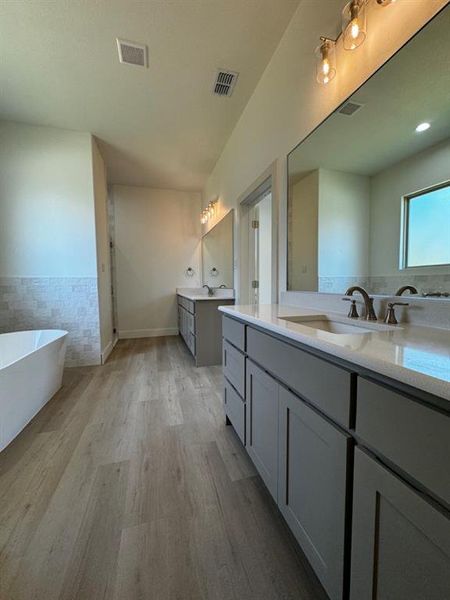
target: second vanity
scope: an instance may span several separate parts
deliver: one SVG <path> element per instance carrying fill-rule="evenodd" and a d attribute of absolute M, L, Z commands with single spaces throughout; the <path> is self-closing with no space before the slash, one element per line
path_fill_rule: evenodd
<path fill-rule="evenodd" d="M 296 307 L 275 305 L 223 307 L 223 360 L 225 380 L 225 410 L 228 424 L 232 425 L 331 600 L 415 599 L 440 600 L 450 597 L 450 371 L 449 331 L 415 326 L 389 326 Z"/>
<path fill-rule="evenodd" d="M 221 346 L 222 335 L 220 314 L 217 307 L 234 304 L 234 289 L 216 289 L 213 296 L 208 295 L 205 288 L 177 288 L 178 327 L 179 332 L 195 360 L 196 366 L 208 366 L 221 364 L 222 355 Z"/>

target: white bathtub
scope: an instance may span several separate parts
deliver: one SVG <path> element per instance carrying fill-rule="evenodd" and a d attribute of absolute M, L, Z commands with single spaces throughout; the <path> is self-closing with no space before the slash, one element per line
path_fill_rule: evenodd
<path fill-rule="evenodd" d="M 28 331 L 0 334 L 0 452 L 22 431 L 27 424 L 51 398 L 61 386 L 66 348 L 67 331 L 59 330 L 42 330 L 38 331 Z"/>

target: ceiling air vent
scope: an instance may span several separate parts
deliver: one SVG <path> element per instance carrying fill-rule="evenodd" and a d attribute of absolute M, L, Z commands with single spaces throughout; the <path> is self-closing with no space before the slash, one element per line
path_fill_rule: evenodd
<path fill-rule="evenodd" d="M 349 101 L 344 104 L 338 111 L 339 113 L 347 116 L 351 116 L 364 106 L 365 105 L 361 104 Z"/>
<path fill-rule="evenodd" d="M 220 69 L 217 73 L 216 79 L 214 85 L 214 94 L 221 96 L 231 96 L 237 79 L 238 77 L 238 73 L 224 70 Z"/>
<path fill-rule="evenodd" d="M 120 63 L 143 67 L 148 67 L 147 54 L 147 47 L 144 45 L 119 39 L 117 37 L 117 43 Z"/>

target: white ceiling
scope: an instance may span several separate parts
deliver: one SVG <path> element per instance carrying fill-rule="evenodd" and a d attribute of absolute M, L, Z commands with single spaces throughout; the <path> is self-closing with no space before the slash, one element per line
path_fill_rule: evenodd
<path fill-rule="evenodd" d="M 449 67 L 450 47 L 450 6 L 437 16 L 349 99 L 364 106 L 352 116 L 342 115 L 336 112 L 289 155 L 289 171 L 291 182 L 295 182 L 307 173 L 320 167 L 370 176 L 449 137 L 450 133 L 450 71 Z M 430 122 L 432 128 L 421 134 L 415 132 L 415 126 L 424 121 Z"/>
<path fill-rule="evenodd" d="M 56 0 L 52 1 L 0 0 L 0 119 L 93 132 L 99 139 L 108 169 L 108 180 L 113 183 L 191 190 L 200 190 L 218 158 L 232 130 L 272 55 L 300 0 Z M 149 45 L 149 69 L 141 69 L 119 63 L 115 37 Z M 240 72 L 234 94 L 229 99 L 212 95 L 213 81 L 218 67 Z"/>

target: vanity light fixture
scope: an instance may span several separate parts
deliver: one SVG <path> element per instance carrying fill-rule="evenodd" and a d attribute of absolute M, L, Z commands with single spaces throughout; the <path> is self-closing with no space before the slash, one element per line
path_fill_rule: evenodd
<path fill-rule="evenodd" d="M 216 213 L 215 203 L 216 205 L 217 200 L 216 200 L 209 202 L 207 207 L 201 211 L 201 213 L 200 220 L 201 224 L 206 224 L 210 218 L 214 217 Z"/>
<path fill-rule="evenodd" d="M 415 130 L 416 132 L 420 133 L 425 131 L 429 129 L 431 125 L 427 122 L 423 122 L 418 125 L 417 126 Z"/>
<path fill-rule="evenodd" d="M 316 49 L 315 52 L 317 60 L 316 73 L 316 78 L 319 83 L 327 85 L 336 75 L 335 44 L 335 40 L 322 36 L 320 37 L 321 43 Z"/>
<path fill-rule="evenodd" d="M 336 60 L 335 56 L 336 44 L 342 34 L 343 40 L 343 47 L 347 50 L 354 50 L 365 41 L 367 33 L 367 21 L 366 10 L 367 4 L 372 0 L 350 0 L 343 9 L 342 14 L 342 30 L 338 37 L 334 40 L 324 36 L 320 36 L 321 44 L 315 51 L 316 59 L 316 78 L 319 83 L 326 84 L 333 79 L 336 73 Z M 373 0 L 379 5 L 384 7 L 395 3 L 397 0 Z"/>
<path fill-rule="evenodd" d="M 345 50 L 354 50 L 363 43 L 366 37 L 367 30 L 366 23 L 366 0 L 350 0 L 345 6 L 342 12 L 342 23 L 343 45 Z"/>

